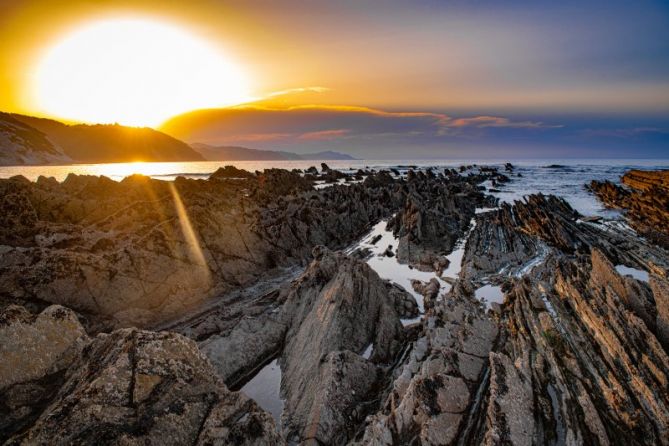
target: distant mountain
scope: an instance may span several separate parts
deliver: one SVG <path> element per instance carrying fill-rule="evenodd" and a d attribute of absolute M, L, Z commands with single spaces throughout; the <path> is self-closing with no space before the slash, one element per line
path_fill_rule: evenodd
<path fill-rule="evenodd" d="M 354 160 L 358 159 L 347 154 L 339 152 L 333 151 L 323 151 L 319 152 L 299 155 L 301 159 L 306 160 Z"/>
<path fill-rule="evenodd" d="M 9 114 L 0 112 L 0 165 L 39 165 L 71 162 L 72 160 L 50 141 L 46 134 L 27 124 L 16 119 Z"/>
<path fill-rule="evenodd" d="M 204 158 L 187 144 L 163 133 L 149 128 L 138 128 L 122 126 L 117 124 L 109 125 L 67 125 L 58 121 L 15 114 L 2 114 L 24 124 L 28 128 L 38 132 L 57 150 L 67 157 L 65 162 L 84 163 L 99 163 L 145 161 L 202 161 Z M 28 146 L 26 150 L 31 151 L 32 146 Z M 26 164 L 21 161 L 17 164 Z M 0 149 L 4 149 L 4 144 Z"/>
<path fill-rule="evenodd" d="M 236 146 L 214 146 L 205 144 L 195 143 L 190 146 L 202 155 L 206 159 L 212 161 L 246 161 L 275 160 L 298 160 L 302 159 L 297 154 L 289 152 L 249 149 L 251 148 Z"/>
<path fill-rule="evenodd" d="M 260 150 L 237 146 L 215 146 L 198 143 L 190 145 L 206 159 L 212 161 L 260 161 L 283 160 L 353 160 L 356 159 L 347 154 L 332 151 L 328 151 L 306 154 L 299 154 L 290 152 L 282 151 Z"/>

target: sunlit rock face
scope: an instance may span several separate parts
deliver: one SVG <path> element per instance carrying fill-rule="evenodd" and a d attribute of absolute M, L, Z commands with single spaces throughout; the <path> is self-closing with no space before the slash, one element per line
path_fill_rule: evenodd
<path fill-rule="evenodd" d="M 298 173 L 277 169 L 270 169 L 256 174 L 235 172 L 234 179 L 222 172 L 208 180 L 178 179 L 174 182 L 159 181 L 136 175 L 118 182 L 102 177 L 69 175 L 62 183 L 42 177 L 33 183 L 19 177 L 0 181 L 0 242 L 2 250 L 0 284 L 15 299 L 32 299 L 61 304 L 104 319 L 109 326 L 147 326 L 182 314 L 210 297 L 253 284 L 268 273 L 284 267 L 307 264 L 315 245 L 343 248 L 363 234 L 370 225 L 401 207 L 409 194 L 427 201 L 441 192 L 426 185 L 440 183 L 444 179 L 424 178 L 409 182 L 378 174 L 384 180 L 368 187 L 358 184 L 313 190 L 311 181 Z M 470 199 L 482 200 L 483 194 L 467 183 Z M 456 236 L 446 233 L 448 239 Z"/>
<path fill-rule="evenodd" d="M 81 311 L 111 318 L 113 325 L 147 325 L 182 313 L 209 296 L 252 283 L 262 274 L 276 267 L 305 262 L 311 247 L 318 243 L 341 245 L 363 230 L 370 220 L 383 214 L 385 208 L 361 189 L 329 199 L 328 192 L 316 193 L 314 198 L 292 196 L 287 184 L 279 194 L 274 188 L 273 172 L 256 179 L 239 182 L 179 180 L 172 184 L 139 176 L 129 177 L 118 183 L 102 177 L 80 177 L 71 175 L 62 184 L 42 177 L 34 184 L 20 178 L 1 181 L 3 211 L 0 238 L 2 252 L 0 281 L 2 288 L 17 298 L 33 298 L 66 305 Z M 343 216 L 354 213 L 358 216 L 352 219 Z"/>
<path fill-rule="evenodd" d="M 614 184 L 610 182 L 592 182 L 589 187 L 607 206 L 624 209 L 631 225 L 642 234 L 662 246 L 669 249 L 669 170 L 655 171 L 646 171 L 632 170 L 624 174 L 621 180 L 629 189 Z"/>

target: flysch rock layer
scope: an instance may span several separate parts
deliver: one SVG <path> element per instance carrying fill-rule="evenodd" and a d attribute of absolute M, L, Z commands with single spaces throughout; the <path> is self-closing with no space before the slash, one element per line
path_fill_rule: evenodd
<path fill-rule="evenodd" d="M 253 174 L 222 169 L 207 180 L 178 179 L 172 183 L 135 175 L 118 182 L 102 177 L 69 175 L 62 183 L 41 176 L 35 183 L 20 177 L 0 181 L 0 285 L 5 299 L 60 304 L 97 317 L 97 321 L 113 328 L 129 326 L 148 327 L 180 316 L 211 298 L 253 285 L 284 268 L 307 265 L 313 246 L 324 245 L 332 249 L 341 249 L 353 242 L 380 219 L 388 217 L 404 206 L 408 196 L 415 200 L 428 202 L 443 192 L 445 183 L 457 183 L 467 190 L 458 195 L 458 200 L 478 203 L 484 200 L 484 193 L 469 184 L 486 180 L 486 175 L 448 180 L 442 175 L 414 175 L 411 179 L 395 178 L 384 172 L 369 174 L 363 183 L 313 190 L 313 181 L 295 172 L 275 168 Z M 447 238 L 456 237 L 443 231 Z"/>
<path fill-rule="evenodd" d="M 374 399 L 374 390 L 383 372 L 382 365 L 391 363 L 401 348 L 404 340 L 404 330 L 399 317 L 404 302 L 396 302 L 385 283 L 366 263 L 325 249 L 316 248 L 315 259 L 305 273 L 291 287 L 283 309 L 291 319 L 280 361 L 282 369 L 282 393 L 286 396 L 285 421 L 288 436 L 297 435 L 301 441 L 314 440 L 319 443 L 342 444 L 350 435 L 350 430 L 365 417 L 364 403 Z M 367 360 L 359 356 L 370 343 L 373 347 L 371 357 Z"/>
<path fill-rule="evenodd" d="M 242 394 L 227 389 L 193 341 L 176 334 L 123 329 L 89 339 L 72 311 L 58 306 L 51 306 L 33 319 L 11 306 L 1 314 L 0 338 L 3 356 L 0 412 L 2 412 L 1 435 L 7 445 L 55 445 L 78 444 L 207 445 L 222 444 L 267 445 L 282 444 L 271 416 Z M 34 365 L 25 360 L 12 360 L 20 349 L 30 352 Z M 8 344 L 14 351 L 6 353 Z"/>
<path fill-rule="evenodd" d="M 588 186 L 598 197 L 603 203 L 610 207 L 623 209 L 629 222 L 637 231 L 665 248 L 669 249 L 669 170 L 651 171 L 632 170 L 625 173 L 621 179 L 624 187 L 607 181 L 603 182 L 594 181 Z"/>
<path fill-rule="evenodd" d="M 395 370 L 393 386 L 379 412 L 367 418 L 363 432 L 356 438 L 357 444 L 419 444 L 428 445 L 483 444 L 545 445 L 549 444 L 667 444 L 669 424 L 668 362 L 665 327 L 668 254 L 629 231 L 615 232 L 604 226 L 585 222 L 561 199 L 537 195 L 497 211 L 480 214 L 467 244 L 461 275 L 453 287 L 428 311 L 421 327 L 424 336 L 415 341 L 403 364 Z M 506 299 L 499 311 L 487 311 L 473 296 L 475 289 L 490 280 L 501 284 Z M 613 264 L 624 264 L 650 272 L 650 284 L 618 273 Z"/>
<path fill-rule="evenodd" d="M 474 208 L 497 204 L 483 194 L 482 181 L 501 187 L 509 179 L 494 169 L 465 167 L 460 170 L 412 172 L 405 176 L 361 171 L 353 177 L 361 183 L 312 190 L 312 181 L 352 180 L 329 168 L 305 174 L 278 170 L 251 174 L 225 168 L 210 180 L 176 180 L 177 198 L 168 183 L 135 177 L 113 186 L 105 180 L 73 177 L 61 184 L 46 179 L 34 184 L 17 178 L 0 183 L 13 196 L 3 217 L 17 229 L 3 232 L 1 341 L 3 356 L 14 358 L 12 366 L 0 367 L 0 409 L 3 420 L 0 438 L 10 444 L 221 444 L 524 445 L 564 444 L 669 445 L 669 255 L 652 234 L 635 231 L 618 222 L 599 221 L 581 216 L 559 197 L 538 195 L 477 215 Z M 138 242 L 138 232 L 150 240 L 157 221 L 137 209 L 138 184 L 164 195 L 162 212 L 172 216 L 172 231 L 158 252 L 178 252 L 196 237 L 206 262 L 198 264 L 188 250 L 177 256 L 184 265 L 205 265 L 211 280 L 206 292 L 187 283 L 148 305 L 120 293 L 117 312 L 87 304 L 78 287 L 87 282 L 70 270 L 42 266 L 54 276 L 30 276 L 30 266 L 47 260 L 53 266 L 69 256 L 92 256 L 93 233 L 113 241 L 101 247 L 102 269 L 109 267 L 111 246 L 122 246 L 134 261 L 151 252 Z M 438 274 L 458 239 L 469 233 L 459 275 L 441 295 L 438 280 L 412 283 L 426 298 L 421 320 L 405 327 L 400 320 L 417 317 L 417 304 L 407 291 L 383 279 L 364 261 L 365 253 L 348 256 L 341 252 L 378 221 L 393 216 L 388 227 L 399 237 L 398 260 Z M 285 404 L 279 425 L 243 393 L 234 392 L 273 358 L 281 367 L 280 392 Z M 87 208 L 97 219 L 53 217 L 71 200 L 76 208 L 96 196 L 101 206 Z M 100 329 L 150 320 L 176 333 L 123 329 L 95 335 Z M 491 284 L 502 291 L 503 302 L 480 302 L 476 290 Z M 648 187 L 633 186 L 652 196 L 661 192 L 654 178 Z M 123 316 L 156 310 L 156 320 Z M 242 240 L 246 246 L 241 255 L 227 249 Z M 41 237 L 69 231 L 80 238 Z M 68 182 L 87 186 L 64 194 Z M 623 274 L 620 265 L 640 271 L 634 276 Z M 114 283 L 114 277 L 98 282 L 101 289 Z M 54 301 L 74 308 L 77 312 L 47 304 Z M 125 201 L 124 212 L 107 213 Z M 71 294 L 55 294 L 55 283 Z M 189 216 L 190 231 L 184 226 L 183 211 Z M 173 258 L 162 265 L 179 269 Z M 76 318 L 86 320 L 87 334 Z M 135 282 L 146 287 L 146 275 Z M 107 187 L 116 192 L 103 199 Z M 45 186 L 56 191 L 43 196 Z M 229 246 L 223 237 L 235 237 Z"/>

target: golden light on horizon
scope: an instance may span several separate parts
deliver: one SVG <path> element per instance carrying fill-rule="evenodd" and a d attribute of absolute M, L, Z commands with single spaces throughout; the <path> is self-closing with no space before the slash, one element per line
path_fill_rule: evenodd
<path fill-rule="evenodd" d="M 69 120 L 97 123 L 118 123 L 135 126 L 156 126 L 172 116 L 196 109 L 229 106 L 250 100 L 249 78 L 242 68 L 212 44 L 175 25 L 144 19 L 108 19 L 87 24 L 65 36 L 43 53 L 38 62 L 33 80 L 32 93 L 36 107 L 45 114 Z"/>

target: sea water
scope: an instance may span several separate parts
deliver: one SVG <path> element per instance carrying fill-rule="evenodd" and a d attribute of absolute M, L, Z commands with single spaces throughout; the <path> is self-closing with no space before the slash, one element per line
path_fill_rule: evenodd
<path fill-rule="evenodd" d="M 585 190 L 584 186 L 593 180 L 619 182 L 621 176 L 629 169 L 669 169 L 669 160 L 623 160 L 619 159 L 579 160 L 508 160 L 516 166 L 513 172 L 506 172 L 503 167 L 506 160 L 473 160 L 343 160 L 323 161 L 331 167 L 349 173 L 362 169 L 385 169 L 394 168 L 405 174 L 409 168 L 423 169 L 430 167 L 441 169 L 474 164 L 496 166 L 511 178 L 511 182 L 496 186 L 501 191 L 492 193 L 502 201 L 510 203 L 532 193 L 554 194 L 565 198 L 576 210 L 585 215 L 596 215 L 616 219 L 616 213 L 607 209 Z M 8 178 L 15 175 L 21 175 L 33 181 L 41 175 L 63 181 L 70 172 L 81 175 L 103 175 L 118 181 L 131 174 L 138 173 L 165 180 L 173 180 L 179 176 L 191 178 L 206 178 L 221 166 L 230 165 L 251 171 L 262 170 L 269 168 L 302 169 L 314 166 L 320 169 L 320 161 L 234 161 L 131 163 L 81 164 L 61 166 L 0 166 L 0 178 Z"/>

